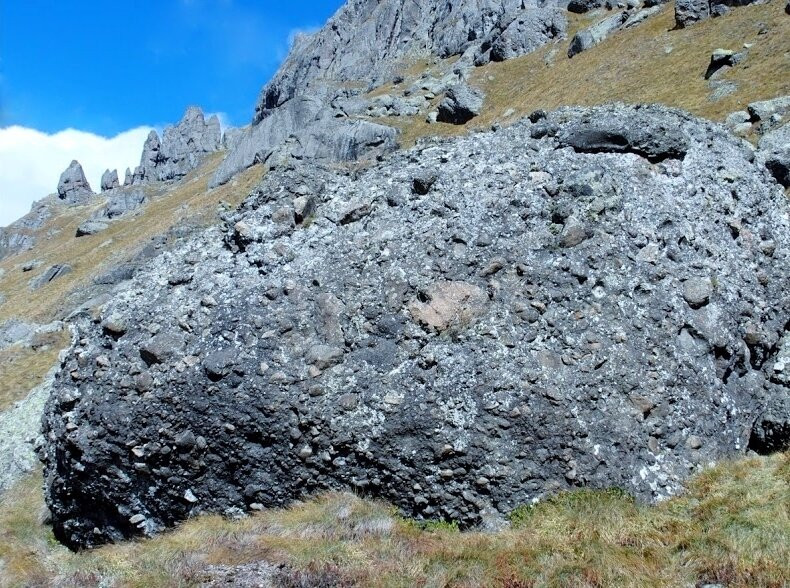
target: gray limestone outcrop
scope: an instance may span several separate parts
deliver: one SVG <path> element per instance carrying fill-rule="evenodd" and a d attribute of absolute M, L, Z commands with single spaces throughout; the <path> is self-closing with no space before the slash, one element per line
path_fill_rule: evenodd
<path fill-rule="evenodd" d="M 770 0 L 677 0 L 675 6 L 675 13 L 676 27 L 683 28 L 712 17 L 722 16 L 728 13 L 730 7 L 734 7 L 745 6 L 755 4 L 764 4 Z"/>
<path fill-rule="evenodd" d="M 95 220 L 89 219 L 79 224 L 77 228 L 75 236 L 79 238 L 79 237 L 95 235 L 108 229 L 109 228 L 109 224 L 101 220 Z"/>
<path fill-rule="evenodd" d="M 108 169 L 103 173 L 101 180 L 101 191 L 103 192 L 112 190 L 120 186 L 118 174 L 117 169 L 111 171 Z"/>
<path fill-rule="evenodd" d="M 312 97 L 300 96 L 271 111 L 263 120 L 243 130 L 234 147 L 227 155 L 218 169 L 212 181 L 213 185 L 225 183 L 238 172 L 257 163 L 266 162 L 276 153 L 282 156 L 292 156 L 298 159 L 309 157 L 317 160 L 346 161 L 375 156 L 393 149 L 397 146 L 397 132 L 394 128 L 362 120 L 339 119 L 319 100 Z"/>
<path fill-rule="evenodd" d="M 72 272 L 72 267 L 67 264 L 56 264 L 51 266 L 35 278 L 31 279 L 29 283 L 31 290 L 36 290 L 54 281 L 63 276 Z"/>
<path fill-rule="evenodd" d="M 52 215 L 53 209 L 52 204 L 59 200 L 54 195 L 35 202 L 31 205 L 31 211 L 5 228 L 0 228 L 0 259 L 10 255 L 29 250 L 36 244 L 35 231 L 41 228 Z"/>
<path fill-rule="evenodd" d="M 69 204 L 82 204 L 94 194 L 86 178 L 82 167 L 78 161 L 74 160 L 65 171 L 61 174 L 57 189 L 58 198 L 63 201 Z"/>
<path fill-rule="evenodd" d="M 141 162 L 132 175 L 132 184 L 179 179 L 200 165 L 206 155 L 220 150 L 222 146 L 222 134 L 219 120 L 215 115 L 206 120 L 201 110 L 196 107 L 189 107 L 178 125 L 167 127 L 164 131 L 161 141 L 156 131 L 151 131 L 144 145 Z"/>
<path fill-rule="evenodd" d="M 138 209 L 147 201 L 146 194 L 142 188 L 127 189 L 119 190 L 109 196 L 107 205 L 102 212 L 103 216 L 109 219 L 113 219 Z"/>
<path fill-rule="evenodd" d="M 629 19 L 630 14 L 627 10 L 608 17 L 593 25 L 576 33 L 571 41 L 567 52 L 568 57 L 572 57 L 596 45 L 608 37 L 614 32 L 624 27 Z"/>
<path fill-rule="evenodd" d="M 413 58 L 432 56 L 447 57 L 464 54 L 457 67 L 461 70 L 470 68 L 473 60 L 479 64 L 523 55 L 553 40 L 564 38 L 567 25 L 561 2 L 510 0 L 481 0 L 446 3 L 435 0 L 419 0 L 405 4 L 400 0 L 352 0 L 344 5 L 318 33 L 298 37 L 279 71 L 262 90 L 250 128 L 235 137 L 230 151 L 211 183 L 217 186 L 256 162 L 265 161 L 274 153 L 288 153 L 287 140 L 293 144 L 308 142 L 319 158 L 328 160 L 339 155 L 342 162 L 350 152 L 372 158 L 396 146 L 394 133 L 368 121 L 339 121 L 334 119 L 361 116 L 412 116 L 421 114 L 427 101 L 451 87 L 450 83 L 437 86 L 432 94 L 379 97 L 367 100 L 349 93 L 348 86 L 364 79 L 370 89 L 392 79 L 399 67 Z M 353 138 L 354 144 L 338 139 L 338 134 Z"/>
<path fill-rule="evenodd" d="M 87 313 L 76 319 L 77 334 L 45 408 L 40 455 L 45 465 L 46 495 L 56 537 L 74 549 L 156 532 L 202 512 L 234 513 L 280 505 L 329 489 L 347 489 L 392 501 L 408 516 L 483 525 L 556 491 L 576 487 L 621 487 L 648 501 L 677 493 L 689 474 L 718 459 L 787 446 L 789 429 L 790 301 L 785 281 L 790 271 L 790 222 L 787 198 L 750 148 L 723 127 L 668 108 L 615 106 L 538 113 L 512 126 L 453 139 L 429 140 L 360 170 L 305 160 L 273 168 L 237 211 L 225 215 L 225 226 L 207 229 L 147 262 L 95 319 Z"/>
<path fill-rule="evenodd" d="M 258 123 L 268 112 L 319 84 L 323 93 L 328 82 L 342 83 L 369 80 L 374 86 L 390 80 L 400 62 L 417 57 L 434 55 L 444 58 L 469 52 L 475 54 L 484 40 L 493 45 L 497 40 L 489 36 L 497 29 L 507 33 L 508 40 L 502 42 L 504 51 L 513 44 L 525 48 L 552 38 L 547 32 L 561 25 L 564 18 L 554 12 L 555 8 L 566 6 L 563 2 L 528 0 L 464 0 L 457 2 L 444 2 L 437 0 L 417 0 L 406 3 L 401 0 L 352 0 L 343 5 L 324 27 L 314 34 L 298 37 L 288 57 L 276 75 L 262 90 L 253 122 Z M 531 25 L 518 33 L 520 19 Z M 546 19 L 532 11 L 537 9 L 551 15 Z M 546 28 L 531 24 L 546 23 Z M 526 37 L 534 32 L 533 40 Z"/>
<path fill-rule="evenodd" d="M 518 10 L 507 17 L 503 17 L 483 42 L 475 59 L 475 65 L 482 65 L 490 61 L 499 62 L 525 55 L 534 51 L 550 42 L 565 38 L 567 33 L 567 20 L 564 9 L 545 7 L 527 8 Z"/>

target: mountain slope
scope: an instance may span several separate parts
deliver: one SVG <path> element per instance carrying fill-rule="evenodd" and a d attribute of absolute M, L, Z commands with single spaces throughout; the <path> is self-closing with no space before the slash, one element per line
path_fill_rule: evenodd
<path fill-rule="evenodd" d="M 730 585 L 782 585 L 787 579 L 786 455 L 746 460 L 702 475 L 689 494 L 650 511 L 612 493 L 563 494 L 530 520 L 526 503 L 578 485 L 622 486 L 644 498 L 678 492 L 685 477 L 724 456 L 769 452 L 787 446 L 790 339 L 787 334 L 786 199 L 764 167 L 768 147 L 754 152 L 720 129 L 677 112 L 662 119 L 661 146 L 620 124 L 573 140 L 568 124 L 603 124 L 635 112 L 623 106 L 521 118 L 539 109 L 611 102 L 663 102 L 721 122 L 754 142 L 787 121 L 787 114 L 727 116 L 755 100 L 790 94 L 790 21 L 779 2 L 732 9 L 724 16 L 676 30 L 672 6 L 593 9 L 581 15 L 554 6 L 482 0 L 455 2 L 352 1 L 316 36 L 299 40 L 280 72 L 264 89 L 251 127 L 226 134 L 222 151 L 181 181 L 145 185 L 149 203 L 97 235 L 75 238 L 78 227 L 104 206 L 103 195 L 75 208 L 45 200 L 33 223 L 0 236 L 0 255 L 36 240 L 32 249 L 0 260 L 0 318 L 43 322 L 67 317 L 81 329 L 48 412 L 49 451 L 70 458 L 72 469 L 50 457 L 48 485 L 59 539 L 77 545 L 153 531 L 204 510 L 237 514 L 333 487 L 384 497 L 421 522 L 392 523 L 391 507 L 332 494 L 292 513 L 273 511 L 235 525 L 204 514 L 171 535 L 76 556 L 65 554 L 30 516 L 42 501 L 35 476 L 20 483 L 0 506 L 0 585 L 58 584 L 279 581 L 396 585 L 657 585 L 714 582 Z M 66 336 L 63 332 L 43 346 L 23 344 L 0 351 L 0 401 L 27 413 L 50 389 L 27 392 L 45 376 Z M 468 87 L 485 95 L 480 112 L 464 125 L 433 121 L 450 88 Z M 436 518 L 503 525 L 506 512 L 537 530 L 489 534 L 416 531 Z M 618 15 L 642 20 L 569 59 L 566 50 L 577 33 Z M 632 236 L 633 216 L 617 217 L 622 196 L 635 209 L 634 191 L 648 187 L 683 205 L 644 204 L 651 220 Z M 0 466 L 34 456 L 24 441 L 35 434 L 31 426 L 6 438 L 7 411 L 1 418 Z M 644 317 L 649 328 L 629 326 L 598 341 L 578 338 L 569 321 L 593 321 L 587 332 Z M 703 79 L 715 48 L 744 53 L 710 80 Z M 689 160 L 673 132 L 681 126 L 710 148 Z M 612 306 L 598 298 L 624 272 L 633 279 Z M 612 234 L 633 245 L 595 258 Z M 520 216 L 480 214 L 495 207 L 525 207 Z M 395 258 L 407 271 L 378 284 Z M 180 337 L 157 347 L 145 343 L 171 331 Z M 458 143 L 441 143 L 430 137 L 471 133 Z M 504 62 L 491 62 L 495 44 L 511 51 Z M 57 278 L 35 291 L 30 282 L 47 274 Z M 436 390 L 452 399 L 429 411 Z M 609 360 L 612 339 L 629 352 Z M 384 450 L 364 442 L 384 431 Z M 500 149 L 497 132 L 512 138 L 512 149 Z M 513 408 L 508 397 L 524 393 L 529 401 Z M 390 571 L 371 578 L 371 560 Z M 391 154 L 423 138 L 415 152 Z M 378 299 L 395 282 L 396 296 Z M 610 186 L 612 168 L 625 175 Z M 512 239 L 521 226 L 530 238 Z"/>

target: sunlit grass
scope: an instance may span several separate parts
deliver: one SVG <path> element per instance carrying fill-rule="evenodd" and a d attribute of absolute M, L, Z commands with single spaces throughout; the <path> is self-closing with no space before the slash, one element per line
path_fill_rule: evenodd
<path fill-rule="evenodd" d="M 486 98 L 482 114 L 463 126 L 439 123 L 427 124 L 422 116 L 384 119 L 386 123 L 401 128 L 403 145 L 411 145 L 418 137 L 440 135 L 449 136 L 464 133 L 473 128 L 487 128 L 495 122 L 516 120 L 538 109 L 550 110 L 567 105 L 591 106 L 618 101 L 630 103 L 658 103 L 679 108 L 712 120 L 722 121 L 731 112 L 744 109 L 749 102 L 790 94 L 790 20 L 784 12 L 784 2 L 773 2 L 762 5 L 735 8 L 727 16 L 708 20 L 687 28 L 674 30 L 674 3 L 666 4 L 660 12 L 640 25 L 614 34 L 598 45 L 572 58 L 567 58 L 567 47 L 572 34 L 603 14 L 571 15 L 568 39 L 547 46 L 526 56 L 473 69 L 470 82 L 484 90 Z M 752 45 L 744 62 L 726 73 L 721 79 L 737 83 L 737 91 L 717 101 L 711 100 L 711 88 L 703 76 L 709 63 L 712 51 L 720 47 L 740 51 L 746 43 Z"/>
<path fill-rule="evenodd" d="M 133 541 L 75 554 L 56 544 L 44 521 L 40 475 L 32 476 L 16 486 L 0 505 L 0 584 L 5 586 L 62 585 L 95 586 L 192 586 L 206 580 L 206 568 L 211 565 L 237 566 L 262 560 L 285 565 L 295 573 L 330 573 L 350 585 L 381 587 L 412 586 L 481 586 L 646 587 L 687 586 L 718 582 L 731 588 L 759 586 L 779 588 L 790 583 L 790 453 L 720 464 L 691 480 L 686 494 L 654 506 L 641 505 L 624 492 L 583 490 L 560 494 L 535 506 L 521 507 L 512 514 L 512 528 L 496 533 L 460 532 L 451 524 L 420 524 L 400 517 L 391 505 L 345 493 L 327 494 L 282 510 L 267 510 L 236 522 L 214 515 L 198 517 L 154 539 Z"/>
<path fill-rule="evenodd" d="M 56 206 L 55 214 L 37 232 L 37 242 L 33 250 L 12 256 L 0 262 L 0 267 L 6 271 L 0 279 L 0 291 L 7 299 L 0 309 L 0 321 L 13 317 L 40 322 L 50 321 L 69 309 L 68 296 L 74 291 L 91 284 L 93 279 L 111 267 L 129 259 L 154 237 L 166 233 L 170 228 L 182 223 L 194 226 L 207 226 L 217 222 L 217 208 L 222 202 L 234 208 L 248 195 L 252 188 L 262 178 L 262 165 L 257 165 L 241 173 L 230 182 L 214 189 L 208 189 L 209 180 L 225 153 L 217 153 L 209 156 L 202 166 L 175 184 L 156 184 L 146 187 L 150 200 L 140 211 L 112 223 L 107 230 L 92 236 L 75 237 L 77 227 L 103 205 L 100 200 L 89 206 L 72 207 Z M 51 266 L 58 263 L 71 265 L 73 271 L 32 292 L 27 283 Z M 21 265 L 35 259 L 42 263 L 31 272 L 21 272 Z"/>

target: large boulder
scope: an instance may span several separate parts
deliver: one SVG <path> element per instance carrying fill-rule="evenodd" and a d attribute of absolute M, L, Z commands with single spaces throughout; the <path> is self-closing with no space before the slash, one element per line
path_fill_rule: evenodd
<path fill-rule="evenodd" d="M 677 28 L 683 28 L 710 17 L 710 5 L 709 0 L 676 0 L 675 5 L 675 19 Z"/>
<path fill-rule="evenodd" d="M 58 198 L 63 201 L 70 204 L 82 204 L 94 194 L 86 178 L 82 167 L 77 160 L 73 160 L 67 169 L 61 174 L 57 189 Z"/>
<path fill-rule="evenodd" d="M 107 230 L 110 227 L 107 223 L 100 220 L 90 219 L 79 224 L 77 228 L 75 236 L 78 237 L 91 236 Z"/>
<path fill-rule="evenodd" d="M 107 205 L 104 211 L 104 216 L 110 219 L 113 219 L 138 209 L 146 202 L 146 196 L 143 188 L 133 188 L 116 191 L 108 199 Z"/>
<path fill-rule="evenodd" d="M 630 16 L 629 11 L 624 11 L 606 18 L 592 26 L 577 32 L 572 39 L 567 53 L 568 57 L 572 57 L 596 45 L 621 28 L 626 24 Z"/>
<path fill-rule="evenodd" d="M 46 496 L 56 536 L 75 549 L 158 531 L 204 511 L 229 514 L 282 505 L 328 489 L 346 489 L 392 501 L 409 517 L 458 520 L 464 526 L 492 520 L 559 490 L 580 487 L 621 487 L 648 501 L 678 493 L 686 477 L 718 459 L 787 446 L 788 387 L 780 357 L 790 312 L 785 280 L 790 272 L 790 224 L 785 193 L 764 172 L 753 151 L 720 126 L 662 107 L 611 106 L 543 113 L 504 129 L 430 142 L 353 172 L 304 161 L 272 169 L 223 228 L 214 227 L 151 260 L 97 318 L 78 318 L 76 338 L 47 404 L 43 425 Z M 305 201 L 313 202 L 309 223 L 303 213 Z"/>
<path fill-rule="evenodd" d="M 677 28 L 683 28 L 709 18 L 713 17 L 722 16 L 728 13 L 730 7 L 737 7 L 755 4 L 764 4 L 770 0 L 676 0 L 675 9 L 675 19 Z"/>
<path fill-rule="evenodd" d="M 564 11 L 558 8 L 541 7 L 522 10 L 516 13 L 512 19 L 503 19 L 497 27 L 489 34 L 489 38 L 484 41 L 480 48 L 481 55 L 476 58 L 476 62 L 479 66 L 488 61 L 499 62 L 528 54 L 554 40 L 565 38 L 567 31 L 567 19 Z"/>
<path fill-rule="evenodd" d="M 464 124 L 480 114 L 484 101 L 484 95 L 479 89 L 471 87 L 467 84 L 462 83 L 452 87 L 447 90 L 445 97 L 440 103 L 438 109 L 438 121 L 456 124 Z"/>

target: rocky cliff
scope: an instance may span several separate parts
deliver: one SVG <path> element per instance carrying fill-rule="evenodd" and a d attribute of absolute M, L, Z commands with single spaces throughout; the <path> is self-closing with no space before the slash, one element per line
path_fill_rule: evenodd
<path fill-rule="evenodd" d="M 345 4 L 322 29 L 313 35 L 298 37 L 288 57 L 276 75 L 262 90 L 250 128 L 246 130 L 214 177 L 214 185 L 228 181 L 233 175 L 255 163 L 289 157 L 342 161 L 373 158 L 398 146 L 393 128 L 362 119 L 360 115 L 374 115 L 379 105 L 370 102 L 361 94 L 393 79 L 398 71 L 419 58 L 461 56 L 454 67 L 424 88 L 415 88 L 408 100 L 390 98 L 383 110 L 395 113 L 421 113 L 431 97 L 464 80 L 472 65 L 521 56 L 565 36 L 567 20 L 560 4 L 552 2 L 513 0 L 479 0 L 450 3 L 428 0 L 405 2 L 401 0 L 354 0 Z"/>
<path fill-rule="evenodd" d="M 43 447 L 48 501 L 57 538 L 76 548 L 157 531 L 201 512 L 237 513 L 285 503 L 321 490 L 344 487 L 392 501 L 410 516 L 496 526 L 511 509 L 564 488 L 619 486 L 647 500 L 671 496 L 694 467 L 731 455 L 782 448 L 788 441 L 789 298 L 785 284 L 790 268 L 790 225 L 786 196 L 750 148 L 716 125 L 664 108 L 616 106 L 535 114 L 511 127 L 451 140 L 432 140 L 359 172 L 303 160 L 277 167 L 226 222 L 155 260 L 93 320 L 86 316 L 45 410 Z"/>

